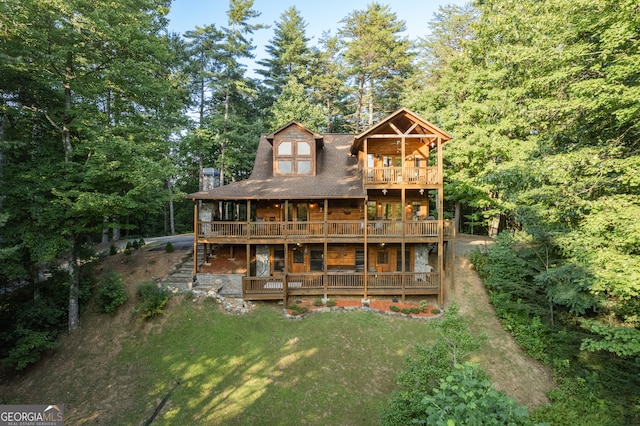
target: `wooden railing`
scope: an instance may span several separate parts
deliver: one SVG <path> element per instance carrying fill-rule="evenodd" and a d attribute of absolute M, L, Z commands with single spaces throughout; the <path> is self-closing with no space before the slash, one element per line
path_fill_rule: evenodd
<path fill-rule="evenodd" d="M 322 238 L 362 238 L 365 232 L 364 221 L 295 222 L 241 222 L 213 221 L 211 222 L 198 222 L 197 233 L 198 238 L 243 239 L 288 239 L 295 240 L 301 238 L 307 239 Z M 376 221 L 368 221 L 366 229 L 368 237 L 382 237 L 399 238 L 403 236 L 408 238 L 417 237 L 438 237 L 438 221 L 432 220 L 406 221 L 408 222 L 378 220 Z M 446 219 L 443 224 L 444 237 L 453 237 L 453 223 Z"/>
<path fill-rule="evenodd" d="M 437 167 L 370 167 L 365 170 L 365 184 L 417 184 L 421 185 L 430 184 L 437 184 Z"/>
<path fill-rule="evenodd" d="M 243 277 L 243 297 L 247 300 L 273 300 L 280 299 L 286 296 L 309 295 L 345 295 L 364 294 L 364 286 L 365 274 L 360 272 L 330 272 L 326 274 L 318 272 L 311 273 L 297 273 L 267 277 Z M 439 274 L 435 272 L 388 272 L 384 273 L 370 272 L 367 276 L 367 292 L 371 295 L 419 295 L 436 294 L 439 290 Z"/>

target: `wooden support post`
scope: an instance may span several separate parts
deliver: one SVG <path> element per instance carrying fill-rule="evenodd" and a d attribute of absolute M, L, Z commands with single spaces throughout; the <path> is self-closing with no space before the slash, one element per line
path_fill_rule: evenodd
<path fill-rule="evenodd" d="M 198 254 L 197 250 L 198 242 L 199 230 L 200 226 L 198 222 L 198 202 L 194 202 L 194 225 L 193 248 L 193 278 L 197 277 L 197 264 Z"/>

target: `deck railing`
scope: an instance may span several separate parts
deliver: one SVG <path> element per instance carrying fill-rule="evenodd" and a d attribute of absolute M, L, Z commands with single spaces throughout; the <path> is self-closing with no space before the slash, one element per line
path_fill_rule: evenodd
<path fill-rule="evenodd" d="M 301 238 L 309 239 L 320 238 L 360 238 L 364 236 L 365 230 L 364 221 L 295 222 L 240 222 L 218 221 L 204 222 L 198 222 L 197 233 L 198 238 L 205 239 L 209 238 L 232 239 L 290 239 L 295 240 Z M 438 237 L 438 220 L 398 221 L 375 220 L 367 222 L 366 232 L 369 237 L 389 237 L 393 238 L 406 237 Z M 443 224 L 444 236 L 449 237 L 453 236 L 453 223 L 446 219 Z"/>
<path fill-rule="evenodd" d="M 437 167 L 405 167 L 403 170 L 403 167 L 369 167 L 364 174 L 366 184 L 417 184 L 421 185 L 430 184 L 437 184 Z"/>
<path fill-rule="evenodd" d="M 261 277 L 243 277 L 243 297 L 247 300 L 273 300 L 280 299 L 286 296 L 309 295 L 349 295 L 364 294 L 364 286 L 365 274 L 361 272 L 329 272 L 325 274 L 320 272 L 294 273 L 277 276 Z M 367 276 L 367 293 L 371 295 L 417 295 L 438 294 L 440 275 L 436 272 L 388 272 L 384 273 L 370 272 Z"/>

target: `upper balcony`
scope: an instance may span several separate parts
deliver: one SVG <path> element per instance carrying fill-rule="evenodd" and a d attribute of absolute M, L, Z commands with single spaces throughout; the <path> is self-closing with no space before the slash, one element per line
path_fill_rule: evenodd
<path fill-rule="evenodd" d="M 405 185 L 410 186 L 414 185 L 417 186 L 438 185 L 438 167 L 370 167 L 365 170 L 365 184 L 369 186 L 382 185 L 392 187 Z"/>
<path fill-rule="evenodd" d="M 364 242 L 365 237 L 371 242 L 397 241 L 418 242 L 436 242 L 439 238 L 439 222 L 435 220 L 397 221 L 376 220 L 367 222 L 361 221 L 309 221 L 291 222 L 280 221 L 266 222 L 262 221 L 240 222 L 218 221 L 198 221 L 197 226 L 197 240 L 203 242 L 234 243 L 244 243 L 265 241 L 270 243 L 283 242 L 295 243 L 302 242 L 342 241 L 348 240 L 352 242 Z M 442 221 L 443 236 L 444 240 L 454 238 L 454 228 L 451 220 Z"/>

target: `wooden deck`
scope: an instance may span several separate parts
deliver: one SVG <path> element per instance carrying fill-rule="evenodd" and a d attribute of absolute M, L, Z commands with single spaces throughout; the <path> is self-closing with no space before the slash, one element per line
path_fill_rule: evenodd
<path fill-rule="evenodd" d="M 268 240 L 314 241 L 348 239 L 352 241 L 364 241 L 365 234 L 370 239 L 377 241 L 383 239 L 403 239 L 407 241 L 413 239 L 430 239 L 434 241 L 438 239 L 438 220 L 424 220 L 407 222 L 378 220 L 365 222 L 361 221 L 321 221 L 315 222 L 309 221 L 291 222 L 278 221 L 270 222 L 238 222 L 218 221 L 204 222 L 200 220 L 197 224 L 197 239 L 202 242 L 236 242 Z M 452 221 L 443 221 L 444 240 L 454 237 Z"/>
<path fill-rule="evenodd" d="M 365 273 L 359 272 L 328 272 L 326 273 L 308 273 L 263 277 L 243 277 L 243 299 L 248 300 L 285 300 L 290 296 L 365 296 L 390 295 L 403 297 L 409 295 L 439 295 L 439 273 L 432 272 L 380 273 L 371 272 L 366 274 L 366 283 L 367 287 L 365 292 Z"/>

